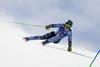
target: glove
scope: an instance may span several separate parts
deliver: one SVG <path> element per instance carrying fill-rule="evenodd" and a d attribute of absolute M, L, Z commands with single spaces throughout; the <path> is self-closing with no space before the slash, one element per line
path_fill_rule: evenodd
<path fill-rule="evenodd" d="M 48 25 L 44 27 L 46 28 L 44 29 L 49 30 L 50 26 Z"/>

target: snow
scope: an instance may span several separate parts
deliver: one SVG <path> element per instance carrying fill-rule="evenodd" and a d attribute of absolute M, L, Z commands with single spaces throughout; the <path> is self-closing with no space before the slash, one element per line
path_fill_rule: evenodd
<path fill-rule="evenodd" d="M 96 54 L 97 53 L 90 52 L 90 51 L 77 48 L 74 48 L 73 51 L 83 54 L 87 55 L 88 56 L 93 58 L 89 58 L 75 54 L 65 51 L 53 48 L 47 47 L 48 46 L 43 46 L 41 45 L 41 41 L 31 41 L 26 43 L 22 38 L 22 37 L 27 36 L 27 33 L 26 33 L 21 29 L 13 26 L 13 25 L 5 23 L 1 23 L 0 21 L 0 67 L 89 67 L 89 65 L 92 61 L 94 57 Z M 100 67 L 100 53 L 96 60 L 93 64 L 93 66 L 91 67 Z M 54 44 L 50 43 L 52 44 L 47 44 L 52 46 Z M 61 44 L 60 45 L 56 45 L 56 46 L 60 46 Z"/>

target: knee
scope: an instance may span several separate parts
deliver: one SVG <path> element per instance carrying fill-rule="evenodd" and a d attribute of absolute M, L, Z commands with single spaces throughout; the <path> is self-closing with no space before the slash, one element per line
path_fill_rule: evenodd
<path fill-rule="evenodd" d="M 56 41 L 52 43 L 58 44 L 59 42 L 60 41 Z"/>

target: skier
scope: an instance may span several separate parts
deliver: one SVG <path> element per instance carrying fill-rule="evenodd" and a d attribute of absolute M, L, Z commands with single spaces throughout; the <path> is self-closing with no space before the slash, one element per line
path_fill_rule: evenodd
<path fill-rule="evenodd" d="M 61 24 L 52 24 L 48 25 L 45 27 L 47 31 L 48 30 L 51 28 L 58 28 L 58 30 L 57 31 L 53 31 L 44 35 L 40 36 L 35 36 L 27 37 L 23 38 L 27 41 L 26 42 L 30 40 L 46 40 L 42 42 L 42 45 L 44 45 L 52 42 L 56 44 L 60 42 L 61 40 L 62 39 L 67 36 L 68 36 L 68 51 L 72 51 L 72 32 L 71 28 L 73 24 L 74 23 L 70 20 L 66 21 L 65 23 Z"/>

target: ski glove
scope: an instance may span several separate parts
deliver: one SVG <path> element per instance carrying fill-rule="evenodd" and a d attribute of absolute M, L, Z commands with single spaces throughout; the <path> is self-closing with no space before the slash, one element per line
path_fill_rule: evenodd
<path fill-rule="evenodd" d="M 44 29 L 49 30 L 50 26 L 51 25 L 48 25 L 44 27 L 46 28 Z"/>

